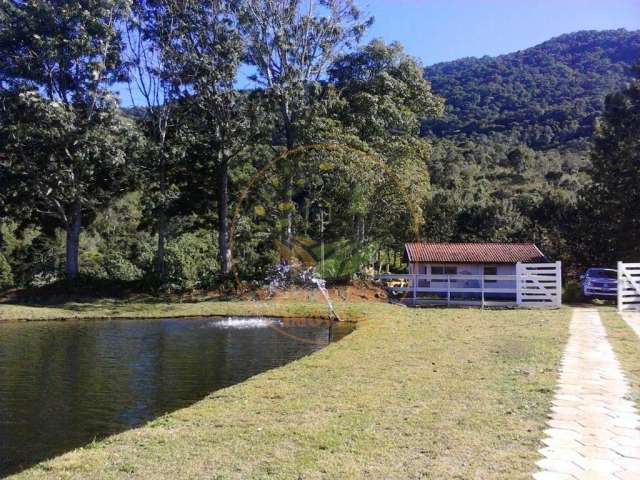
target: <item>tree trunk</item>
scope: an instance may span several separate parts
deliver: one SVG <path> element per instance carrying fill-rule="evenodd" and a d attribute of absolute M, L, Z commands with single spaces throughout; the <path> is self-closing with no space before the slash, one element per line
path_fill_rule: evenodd
<path fill-rule="evenodd" d="M 309 197 L 305 198 L 304 208 L 304 236 L 307 237 L 310 224 L 310 212 L 311 202 L 309 198 L 307 198 Z"/>
<path fill-rule="evenodd" d="M 76 199 L 71 208 L 66 227 L 66 262 L 65 271 L 67 279 L 71 280 L 75 280 L 77 277 L 79 269 L 79 246 L 81 226 L 81 203 L 79 199 Z"/>
<path fill-rule="evenodd" d="M 363 244 L 365 240 L 365 222 L 364 215 L 360 214 L 356 214 L 356 240 L 358 244 Z"/>
<path fill-rule="evenodd" d="M 284 124 L 285 130 L 287 149 L 289 151 L 293 149 L 296 142 L 294 128 L 290 119 L 289 107 L 287 103 L 284 109 L 283 114 L 285 120 Z M 285 243 L 290 252 L 292 249 L 293 223 L 293 211 L 291 208 L 287 211 L 287 223 L 285 235 Z M 293 179 L 291 174 L 289 174 L 286 183 L 286 189 L 285 196 L 290 208 L 291 207 L 293 202 L 292 194 L 293 184 Z"/>
<path fill-rule="evenodd" d="M 158 240 L 156 253 L 155 258 L 154 271 L 158 276 L 163 277 L 165 273 L 165 250 L 167 233 L 166 216 L 164 209 L 159 213 L 158 224 Z"/>
<path fill-rule="evenodd" d="M 227 162 L 223 161 L 220 165 L 217 177 L 218 185 L 218 202 L 218 239 L 220 266 L 223 274 L 229 274 L 231 270 L 231 253 L 229 241 L 228 210 L 229 197 L 228 190 L 229 167 Z"/>
<path fill-rule="evenodd" d="M 292 194 L 293 184 L 293 178 L 289 175 L 286 182 L 286 201 L 288 205 L 289 209 L 287 211 L 287 222 L 285 236 L 285 243 L 290 252 L 292 251 L 293 222 L 293 198 Z"/>
<path fill-rule="evenodd" d="M 162 202 L 158 216 L 157 222 L 158 232 L 158 239 L 157 248 L 154 261 L 154 273 L 164 279 L 165 271 L 165 260 L 167 229 L 167 220 L 166 195 L 167 191 L 166 170 L 166 160 L 164 146 L 165 132 L 160 132 L 159 141 L 160 146 L 159 185 L 162 198 Z"/>

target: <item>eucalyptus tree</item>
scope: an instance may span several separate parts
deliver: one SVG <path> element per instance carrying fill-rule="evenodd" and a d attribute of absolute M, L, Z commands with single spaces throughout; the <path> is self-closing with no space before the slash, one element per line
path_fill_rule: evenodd
<path fill-rule="evenodd" d="M 232 258 L 229 239 L 229 175 L 234 163 L 243 158 L 242 153 L 261 133 L 266 126 L 257 121 L 261 116 L 261 103 L 258 95 L 240 91 L 236 87 L 238 72 L 245 53 L 245 44 L 238 28 L 237 18 L 237 2 L 230 0 L 164 0 L 169 4 L 177 22 L 178 34 L 168 42 L 172 60 L 179 68 L 181 83 L 181 99 L 191 107 L 191 117 L 198 119 L 190 125 L 190 135 L 198 144 L 194 149 L 205 156 L 204 162 L 210 170 L 204 180 L 215 179 L 214 183 L 207 186 L 216 193 L 218 238 L 221 269 L 224 274 L 230 273 Z"/>
<path fill-rule="evenodd" d="M 182 27 L 173 2 L 162 0 L 133 0 L 131 11 L 124 26 L 126 42 L 125 58 L 129 69 L 128 85 L 133 106 L 140 112 L 140 122 L 147 138 L 145 153 L 138 165 L 143 180 L 142 185 L 146 193 L 144 201 L 157 231 L 157 243 L 154 265 L 154 272 L 162 278 L 165 271 L 165 251 L 172 209 L 180 193 L 175 181 L 176 170 L 184 154 L 184 142 L 180 141 L 181 112 L 185 110 L 180 101 L 181 91 L 180 65 L 173 52 L 173 46 L 180 41 Z"/>
<path fill-rule="evenodd" d="M 91 219 L 92 212 L 121 192 L 126 181 L 126 158 L 127 139 L 132 126 L 119 116 L 117 102 L 108 89 L 109 85 L 124 78 L 125 71 L 121 58 L 123 43 L 118 27 L 129 9 L 128 0 L 80 0 L 72 2 L 7 0 L 0 3 L 0 76 L 3 88 L 2 129 L 2 175 L 12 180 L 5 185 L 11 192 L 8 199 L 12 205 L 34 214 L 43 222 L 52 222 L 66 230 L 66 276 L 73 280 L 78 274 L 79 242 L 81 226 Z"/>
<path fill-rule="evenodd" d="M 247 43 L 246 61 L 255 70 L 250 78 L 266 91 L 273 103 L 278 119 L 278 135 L 286 148 L 290 150 L 300 143 L 302 119 L 318 105 L 313 86 L 325 79 L 327 67 L 341 54 L 354 47 L 372 22 L 372 18 L 364 18 L 353 0 L 259 0 L 240 2 L 239 13 L 243 35 Z M 287 217 L 286 242 L 290 243 L 292 232 L 292 214 L 289 208 Z M 291 204 L 291 179 L 288 179 L 286 196 Z"/>
<path fill-rule="evenodd" d="M 423 209 L 430 193 L 428 166 L 431 150 L 430 143 L 419 135 L 423 119 L 442 115 L 444 101 L 432 92 L 430 83 L 423 77 L 423 68 L 417 60 L 406 54 L 400 44 L 394 43 L 387 45 L 381 40 L 375 40 L 367 45 L 336 60 L 329 69 L 329 81 L 334 85 L 344 102 L 338 117 L 345 127 L 354 129 L 358 137 L 384 160 L 389 178 L 373 195 L 384 203 L 384 208 L 361 209 L 357 213 L 356 238 L 363 243 L 368 229 L 378 238 L 385 238 L 392 243 L 417 235 L 422 222 Z"/>

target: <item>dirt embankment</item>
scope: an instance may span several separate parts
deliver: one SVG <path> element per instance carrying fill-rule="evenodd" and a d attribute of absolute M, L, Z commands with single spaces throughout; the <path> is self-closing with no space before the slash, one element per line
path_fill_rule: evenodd
<path fill-rule="evenodd" d="M 328 287 L 329 294 L 332 299 L 336 301 L 360 301 L 364 300 L 372 302 L 386 302 L 387 296 L 385 291 L 377 285 L 360 282 L 356 284 Z M 296 287 L 285 290 L 276 290 L 271 297 L 279 300 L 302 301 L 323 301 L 323 297 L 317 289 Z M 270 293 L 265 290 L 262 294 L 268 297 Z"/>
<path fill-rule="evenodd" d="M 323 301 L 323 297 L 317 289 L 313 288 L 292 287 L 285 290 L 278 289 L 271 291 L 267 288 L 248 290 L 240 294 L 233 292 L 225 292 L 218 290 L 197 290 L 184 293 L 169 293 L 154 295 L 137 291 L 133 288 L 112 287 L 104 288 L 88 285 L 70 285 L 62 283 L 58 283 L 43 287 L 11 290 L 0 294 L 0 303 L 11 304 L 54 305 L 72 302 L 79 303 L 94 302 L 98 300 L 115 300 L 129 302 L 151 303 L 160 302 L 197 302 L 207 300 L 264 300 L 275 299 L 283 301 L 302 302 Z M 347 285 L 329 286 L 329 294 L 334 301 L 358 301 L 385 302 L 387 298 L 385 290 L 372 283 L 359 282 Z"/>

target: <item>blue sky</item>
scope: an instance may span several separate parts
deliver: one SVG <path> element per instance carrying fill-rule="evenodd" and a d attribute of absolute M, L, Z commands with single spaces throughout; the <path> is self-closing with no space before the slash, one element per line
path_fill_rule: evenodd
<path fill-rule="evenodd" d="M 409 53 L 418 58 L 426 65 L 469 56 L 498 55 L 528 48 L 555 36 L 580 30 L 598 30 L 624 28 L 631 30 L 640 29 L 640 0 L 357 0 L 364 10 L 376 18 L 368 38 L 381 37 L 388 41 L 399 40 Z"/>

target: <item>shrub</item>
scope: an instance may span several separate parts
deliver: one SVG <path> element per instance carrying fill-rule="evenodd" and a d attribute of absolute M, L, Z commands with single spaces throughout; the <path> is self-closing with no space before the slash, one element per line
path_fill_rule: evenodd
<path fill-rule="evenodd" d="M 100 279 L 105 279 L 108 277 L 104 265 L 104 256 L 99 252 L 94 250 L 92 251 L 85 251 L 80 253 L 79 261 L 81 274 L 89 278 Z"/>
<path fill-rule="evenodd" d="M 11 266 L 5 257 L 1 252 L 0 254 L 0 291 L 8 289 L 14 286 L 14 280 Z"/>
<path fill-rule="evenodd" d="M 565 284 L 563 292 L 563 303 L 574 303 L 578 302 L 582 300 L 582 291 L 580 283 L 574 280 L 568 280 Z"/>
<path fill-rule="evenodd" d="M 119 253 L 115 252 L 114 253 L 106 254 L 103 258 L 102 264 L 108 278 L 112 280 L 123 281 L 132 281 L 140 279 L 143 274 L 142 270 L 140 269 L 130 261 Z"/>
<path fill-rule="evenodd" d="M 197 230 L 196 232 L 183 234 L 167 243 L 165 262 L 166 281 L 164 282 L 166 287 L 171 290 L 187 290 L 200 287 L 208 287 L 214 284 L 216 276 L 219 271 L 217 241 L 215 234 L 205 230 Z"/>

